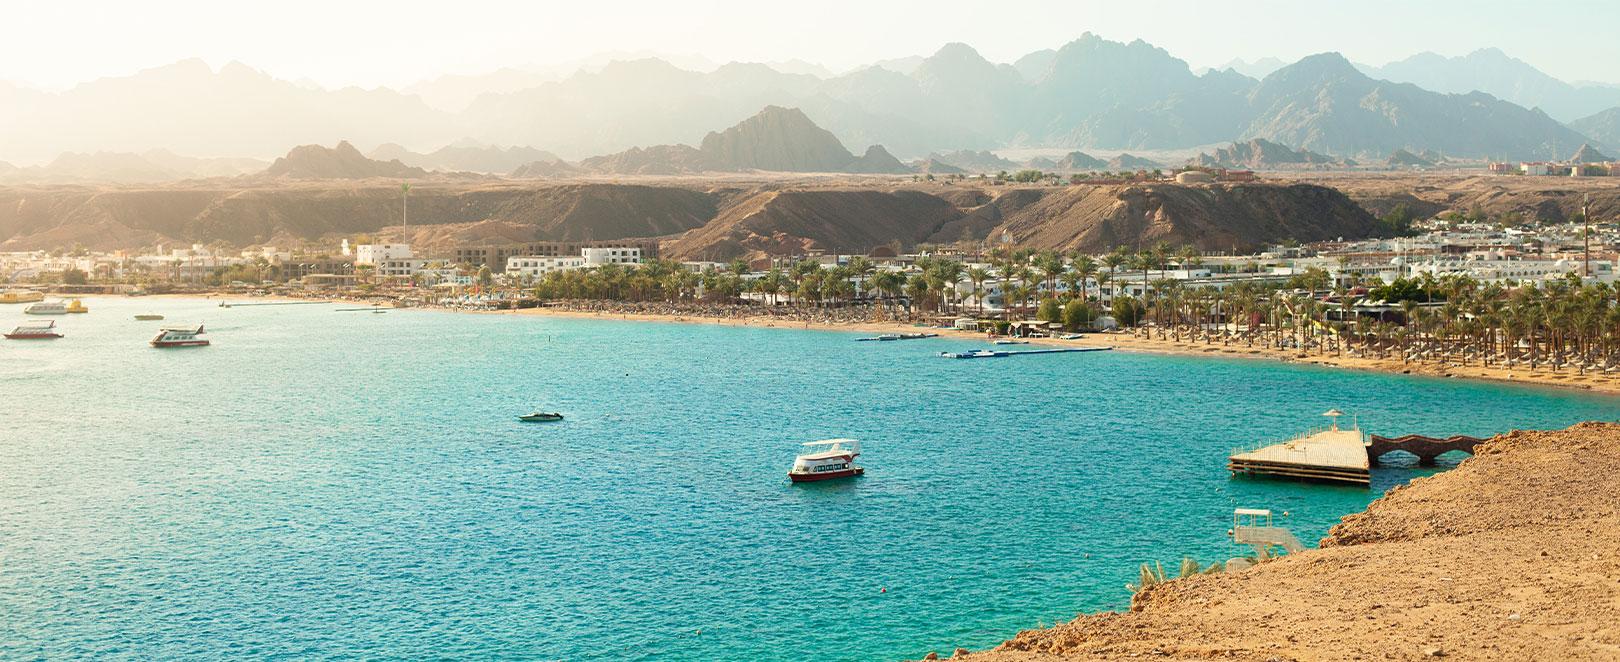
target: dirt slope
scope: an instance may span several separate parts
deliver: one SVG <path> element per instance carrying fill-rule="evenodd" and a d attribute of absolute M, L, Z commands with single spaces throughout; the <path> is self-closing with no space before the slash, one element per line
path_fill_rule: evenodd
<path fill-rule="evenodd" d="M 725 259 L 739 255 L 786 254 L 817 248 L 832 252 L 865 252 L 896 240 L 908 248 L 939 231 L 942 226 L 963 216 L 963 212 L 939 197 L 915 190 L 767 190 L 741 200 L 721 212 L 713 221 L 671 243 L 665 249 L 671 256 L 683 259 Z"/>
<path fill-rule="evenodd" d="M 1206 250 L 1246 250 L 1287 238 L 1305 241 L 1368 236 L 1375 230 L 1375 219 L 1335 190 L 1314 186 L 1284 186 L 1261 184 L 1198 187 L 1163 184 L 1105 186 L 1074 186 L 1038 190 L 1039 198 L 1030 201 L 1028 192 L 1006 193 L 1024 197 L 1001 212 L 1006 220 L 992 231 L 997 237 L 1005 230 L 1020 244 L 1064 250 L 1106 251 L 1116 246 L 1148 247 L 1162 240 L 1173 245 L 1192 244 Z"/>
<path fill-rule="evenodd" d="M 1620 423 L 1584 423 L 1562 431 L 1514 432 L 1491 440 L 1457 468 L 1390 491 L 1361 514 L 1347 516 L 1316 549 L 1229 575 L 1200 576 L 1161 585 L 1141 596 L 1130 612 L 1089 615 L 1050 629 L 1026 631 L 992 651 L 970 654 L 965 659 L 989 662 L 1150 658 L 1184 660 L 1399 660 L 1443 658 L 1463 660 L 1620 660 L 1620 493 Z"/>
<path fill-rule="evenodd" d="M 396 181 L 368 180 L 354 183 L 326 182 L 268 187 L 126 190 L 69 188 L 0 189 L 0 251 L 81 246 L 95 250 L 139 247 L 156 243 L 227 242 L 238 245 L 291 240 L 307 241 L 376 231 L 400 224 L 401 200 Z M 410 218 L 413 226 L 467 224 L 493 219 L 528 227 L 528 239 L 574 240 L 664 236 L 702 226 L 717 214 L 716 194 L 684 187 L 599 184 L 500 186 L 423 183 L 410 191 Z M 439 233 L 449 241 L 454 233 Z"/>

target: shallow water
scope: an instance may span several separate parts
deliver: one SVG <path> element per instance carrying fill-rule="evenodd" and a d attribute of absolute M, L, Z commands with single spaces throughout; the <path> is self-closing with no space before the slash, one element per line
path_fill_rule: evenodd
<path fill-rule="evenodd" d="M 0 342 L 0 387 L 8 414 L 0 454 L 0 657 L 169 659 L 234 656 L 711 659 L 891 659 L 998 643 L 1018 630 L 1129 604 L 1125 587 L 1142 561 L 1215 560 L 1241 553 L 1225 536 L 1233 506 L 1273 508 L 1302 539 L 1314 540 L 1389 487 L 1432 470 L 1381 468 L 1373 490 L 1229 478 L 1223 464 L 1229 449 L 1315 427 L 1330 406 L 1355 413 L 1373 433 L 1481 434 L 1617 417 L 1616 400 L 1580 393 L 1231 360 L 1104 352 L 950 362 L 932 354 L 976 345 L 955 339 L 855 344 L 850 333 L 406 311 L 377 315 L 314 305 L 217 308 L 210 302 L 168 299 L 88 299 L 93 313 L 59 320 L 68 338 L 42 343 Z M 793 487 L 783 475 L 802 441 L 841 436 L 863 439 L 865 478 Z M 158 323 L 132 321 L 138 311 L 207 324 L 212 348 L 155 351 L 145 345 Z M 513 416 L 538 408 L 566 412 L 562 424 L 520 424 Z M 0 326 L 23 318 L 17 306 L 0 308 Z"/>

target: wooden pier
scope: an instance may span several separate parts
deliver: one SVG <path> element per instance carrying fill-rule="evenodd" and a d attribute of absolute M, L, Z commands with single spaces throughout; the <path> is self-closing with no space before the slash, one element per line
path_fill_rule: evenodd
<path fill-rule="evenodd" d="M 1230 455 L 1228 467 L 1233 474 L 1268 475 L 1318 481 L 1370 486 L 1370 464 L 1364 434 L 1358 429 L 1339 429 L 1336 425 L 1330 428 L 1313 431 L 1288 441 Z"/>
<path fill-rule="evenodd" d="M 1370 486 L 1370 467 L 1377 465 L 1382 456 L 1393 451 L 1405 451 L 1417 457 L 1422 465 L 1433 465 L 1439 455 L 1454 451 L 1472 452 L 1483 439 L 1462 435 L 1440 438 L 1412 434 L 1394 438 L 1366 434 L 1354 425 L 1349 429 L 1340 429 L 1337 419 L 1344 414 L 1336 410 L 1323 414 L 1335 420 L 1330 427 L 1310 431 L 1286 442 L 1233 452 L 1228 458 L 1228 469 L 1234 474 L 1263 475 Z"/>
<path fill-rule="evenodd" d="M 1041 354 L 1070 353 L 1105 351 L 1111 350 L 1113 347 L 1075 347 L 1073 348 L 1055 348 L 1020 350 L 974 350 L 959 352 L 939 352 L 941 357 L 957 359 L 998 358 L 1007 356 Z"/>

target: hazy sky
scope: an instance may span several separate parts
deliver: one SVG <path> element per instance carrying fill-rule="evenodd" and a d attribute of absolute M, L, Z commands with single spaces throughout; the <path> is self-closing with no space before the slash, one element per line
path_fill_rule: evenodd
<path fill-rule="evenodd" d="M 1160 2 L 1132 0 L 1046 2 L 813 0 L 789 3 L 707 0 L 580 2 L 281 0 L 274 2 L 163 0 L 153 2 L 58 0 L 16 3 L 8 8 L 6 37 L 0 40 L 0 78 L 51 89 L 198 56 L 217 66 L 235 59 L 285 79 L 309 79 L 324 85 L 401 85 L 444 73 L 478 73 L 496 68 L 572 60 L 607 51 L 647 51 L 701 55 L 716 62 L 803 59 L 839 71 L 874 60 L 930 53 L 951 40 L 969 43 L 991 60 L 1008 62 L 1029 51 L 1058 46 L 1088 30 L 1114 40 L 1145 39 L 1198 67 L 1269 56 L 1291 59 L 1334 49 L 1361 63 L 1380 64 L 1426 49 L 1452 56 L 1493 45 L 1562 79 L 1620 82 L 1619 1 L 1603 0 L 1546 3 L 1521 0 L 1326 1 Z"/>

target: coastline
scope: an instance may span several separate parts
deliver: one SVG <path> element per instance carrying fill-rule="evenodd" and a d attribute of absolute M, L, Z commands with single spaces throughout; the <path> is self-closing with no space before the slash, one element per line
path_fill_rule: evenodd
<path fill-rule="evenodd" d="M 1129 611 L 1086 614 L 1051 628 L 1022 631 L 991 651 L 958 650 L 951 658 L 996 662 L 1153 658 L 1179 660 L 1418 659 L 1422 658 L 1606 660 L 1620 656 L 1620 564 L 1610 552 L 1620 541 L 1620 510 L 1611 496 L 1620 488 L 1620 423 L 1589 422 L 1554 431 L 1514 431 L 1490 439 L 1457 468 L 1394 488 L 1359 513 L 1346 516 L 1317 547 L 1237 572 L 1194 576 L 1151 586 L 1135 598 Z"/>
<path fill-rule="evenodd" d="M 1470 380 L 1522 386 L 1556 388 L 1620 397 L 1620 375 L 1578 374 L 1569 370 L 1556 372 L 1477 365 L 1441 365 L 1433 363 L 1405 362 L 1395 358 L 1364 358 L 1310 353 L 1267 347 L 1179 342 L 1168 339 L 1147 338 L 1126 332 L 1085 333 L 1081 339 L 1031 338 L 1030 344 L 1060 347 L 1107 346 L 1120 351 L 1189 357 L 1266 360 L 1341 369 Z M 490 315 L 520 315 L 586 319 L 873 333 L 912 333 L 925 329 L 946 338 L 974 341 L 986 340 L 982 333 L 915 325 L 905 321 L 807 321 L 752 314 L 728 317 L 656 313 L 640 311 L 582 310 L 556 306 L 505 310 L 485 310 L 428 305 L 417 309 Z M 335 297 L 235 297 L 222 293 L 145 295 L 149 298 L 176 298 L 217 300 L 272 298 L 292 301 L 343 304 L 372 304 L 376 301 Z"/>
<path fill-rule="evenodd" d="M 1123 332 L 1084 333 L 1081 339 L 1031 338 L 1030 344 L 1062 347 L 1105 346 L 1121 351 L 1192 357 L 1265 360 L 1342 369 L 1445 378 L 1454 378 L 1525 386 L 1548 387 L 1620 396 L 1620 375 L 1576 374 L 1571 371 L 1551 372 L 1476 365 L 1461 366 L 1426 363 L 1404 363 L 1398 359 L 1361 358 L 1328 354 L 1319 355 L 1272 348 L 1180 342 L 1146 338 Z M 908 333 L 926 329 L 943 337 L 971 341 L 984 341 L 984 334 L 921 326 L 895 321 L 845 322 L 801 322 L 761 316 L 715 317 L 633 312 L 586 311 L 557 308 L 533 308 L 514 310 L 478 311 L 433 307 L 428 309 L 486 314 L 531 315 L 571 318 L 814 330 L 879 333 Z"/>

